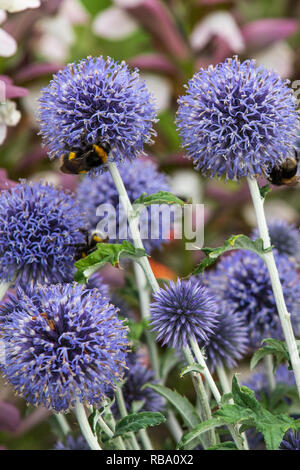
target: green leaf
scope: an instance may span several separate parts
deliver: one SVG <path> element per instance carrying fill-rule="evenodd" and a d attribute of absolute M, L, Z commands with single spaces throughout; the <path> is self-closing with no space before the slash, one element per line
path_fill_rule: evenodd
<path fill-rule="evenodd" d="M 162 413 L 156 412 L 139 412 L 141 413 L 130 414 L 122 418 L 117 422 L 115 430 L 115 437 L 124 435 L 129 432 L 136 432 L 141 429 L 158 425 L 166 421 L 166 419 Z"/>
<path fill-rule="evenodd" d="M 215 446 L 210 447 L 207 449 L 205 450 L 238 450 L 234 442 L 230 441 L 226 441 L 228 442 L 223 442 L 219 444 L 213 445 Z"/>
<path fill-rule="evenodd" d="M 99 12 L 111 6 L 111 1 L 109 0 L 80 0 L 81 3 L 92 16 L 96 16 Z"/>
<path fill-rule="evenodd" d="M 254 391 L 244 386 L 240 387 L 237 380 L 235 375 L 232 382 L 232 391 L 234 404 L 227 404 L 222 406 L 213 414 L 228 424 L 232 424 L 243 423 L 247 428 L 254 427 L 261 433 L 262 433 L 268 450 L 277 450 L 279 447 L 285 433 L 289 429 L 297 430 L 300 426 L 300 422 L 298 423 L 292 418 L 283 413 L 279 414 L 273 414 L 264 407 L 261 403 L 256 400 Z"/>
<path fill-rule="evenodd" d="M 183 419 L 186 425 L 190 428 L 195 428 L 199 423 L 200 419 L 194 406 L 191 404 L 187 398 L 179 394 L 179 393 L 159 384 L 146 384 L 141 388 L 145 388 L 149 387 L 158 393 L 162 396 L 179 412 Z"/>
<path fill-rule="evenodd" d="M 227 240 L 225 242 L 223 246 L 215 248 L 206 247 L 202 249 L 206 256 L 201 262 L 195 269 L 191 275 L 195 275 L 201 273 L 209 266 L 215 263 L 218 257 L 228 251 L 235 250 L 240 250 L 240 249 L 253 251 L 254 252 L 261 257 L 266 253 L 272 250 L 272 246 L 266 249 L 263 248 L 263 240 L 260 238 L 255 241 L 244 235 L 241 234 L 232 236 Z"/>
<path fill-rule="evenodd" d="M 139 340 L 144 330 L 148 328 L 149 323 L 146 319 L 139 322 L 133 320 L 129 318 L 124 319 L 125 324 L 129 327 L 128 339 L 136 344 Z"/>
<path fill-rule="evenodd" d="M 267 194 L 271 192 L 272 190 L 269 184 L 266 185 L 259 188 L 261 197 L 264 200 L 267 195 Z"/>
<path fill-rule="evenodd" d="M 276 369 L 281 362 L 290 360 L 288 350 L 285 342 L 270 338 L 267 338 L 262 341 L 267 344 L 256 351 L 253 356 L 251 360 L 250 365 L 251 370 L 256 366 L 261 359 L 268 355 L 273 355 L 274 359 L 274 373 Z"/>
<path fill-rule="evenodd" d="M 202 434 L 217 427 L 224 425 L 224 423 L 221 419 L 217 418 L 212 418 L 199 424 L 195 427 L 192 431 L 185 434 L 184 435 L 181 440 L 177 445 L 176 449 L 182 449 L 192 441 L 197 438 Z"/>
<path fill-rule="evenodd" d="M 96 250 L 84 258 L 76 262 L 74 266 L 78 269 L 75 275 L 75 281 L 83 283 L 87 281 L 88 277 L 107 263 L 110 263 L 114 266 L 118 266 L 120 259 L 123 258 L 137 259 L 144 256 L 147 256 L 145 250 L 141 249 L 137 249 L 128 241 L 123 241 L 123 244 L 118 244 L 100 243 L 96 245 Z"/>
<path fill-rule="evenodd" d="M 187 366 L 180 372 L 180 376 L 181 378 L 188 373 L 196 372 L 201 373 L 202 373 L 204 368 L 200 365 L 195 363 Z"/>
<path fill-rule="evenodd" d="M 148 206 L 154 204 L 165 204 L 169 205 L 176 204 L 182 206 L 186 203 L 185 202 L 181 200 L 181 199 L 169 192 L 165 191 L 159 191 L 159 192 L 152 194 L 148 195 L 147 193 L 142 193 L 142 194 L 139 198 L 135 200 L 133 204 L 133 208 L 135 209 L 135 206 L 139 205 Z"/>

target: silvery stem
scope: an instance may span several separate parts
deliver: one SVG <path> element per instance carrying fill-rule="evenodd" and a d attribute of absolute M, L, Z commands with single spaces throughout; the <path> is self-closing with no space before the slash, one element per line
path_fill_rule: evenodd
<path fill-rule="evenodd" d="M 11 282 L 1 282 L 0 285 L 0 302 L 4 297 L 11 284 Z"/>
<path fill-rule="evenodd" d="M 84 407 L 81 403 L 77 400 L 74 411 L 79 425 L 82 433 L 86 440 L 91 450 L 102 450 L 95 435 L 93 433 L 90 427 L 86 414 Z"/>
<path fill-rule="evenodd" d="M 290 314 L 287 310 L 283 293 L 282 287 L 277 268 L 273 252 L 264 253 L 263 257 L 268 269 L 271 281 L 274 296 L 283 331 L 295 377 L 298 393 L 300 398 L 300 360 L 297 345 L 291 323 Z M 255 211 L 260 237 L 262 238 L 265 250 L 271 246 L 267 224 L 264 211 L 264 200 L 261 196 L 256 179 L 248 177 L 247 179 Z"/>

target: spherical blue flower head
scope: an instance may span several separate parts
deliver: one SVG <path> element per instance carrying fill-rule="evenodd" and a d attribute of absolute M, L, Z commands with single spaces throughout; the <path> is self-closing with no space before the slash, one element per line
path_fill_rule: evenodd
<path fill-rule="evenodd" d="M 30 281 L 46 283 L 54 283 L 69 280 L 74 272 L 73 267 L 77 244 L 83 243 L 84 237 L 81 231 L 86 226 L 78 204 L 71 195 L 46 183 L 29 183 L 23 182 L 12 189 L 2 191 L 0 195 L 0 279 L 11 281 L 16 276 L 19 282 L 25 285 Z"/>
<path fill-rule="evenodd" d="M 278 164 L 290 154 L 294 155 L 293 145 L 298 127 L 298 118 L 292 90 L 288 86 L 289 81 L 283 81 L 276 73 L 269 71 L 262 66 L 256 67 L 254 59 L 241 62 L 235 57 L 206 70 L 202 69 L 189 81 L 186 94 L 179 99 L 179 108 L 177 114 L 178 129 L 188 156 L 193 159 L 196 169 L 211 177 L 223 175 L 230 179 L 238 179 L 245 176 L 269 174 L 271 168 Z"/>
<path fill-rule="evenodd" d="M 268 223 L 269 235 L 270 235 L 271 243 L 276 249 L 279 253 L 284 254 L 295 259 L 300 264 L 300 231 L 295 224 L 288 223 L 287 221 L 278 219 L 279 220 L 273 220 Z M 259 234 L 257 229 L 255 229 L 252 234 L 252 238 L 255 239 L 259 238 Z"/>
<path fill-rule="evenodd" d="M 125 381 L 122 390 L 127 411 L 131 413 L 131 408 L 134 401 L 142 401 L 144 402 L 142 406 L 139 410 L 140 412 L 145 411 L 160 412 L 164 409 L 165 403 L 164 399 L 157 393 L 153 390 L 149 388 L 142 389 L 143 386 L 148 383 L 157 383 L 154 377 L 154 372 L 143 364 L 139 355 L 135 353 L 130 353 L 127 357 L 127 365 L 128 369 L 125 374 Z M 112 409 L 114 415 L 118 415 L 117 406 L 115 402 Z"/>
<path fill-rule="evenodd" d="M 90 449 L 86 441 L 83 436 L 80 436 L 74 437 L 71 435 L 66 436 L 66 440 L 65 444 L 59 441 L 55 446 L 54 450 L 90 450 Z"/>
<path fill-rule="evenodd" d="M 283 440 L 282 441 L 279 449 L 282 450 L 300 450 L 300 431 L 294 432 L 290 429 L 285 435 Z"/>
<path fill-rule="evenodd" d="M 151 319 L 150 323 L 154 331 L 157 331 L 157 341 L 162 342 L 162 345 L 179 349 L 187 345 L 188 339 L 194 339 L 202 344 L 207 342 L 212 333 L 215 331 L 218 323 L 218 307 L 213 297 L 208 290 L 201 282 L 187 281 L 178 280 L 177 283 L 171 282 L 154 294 L 154 300 L 151 306 Z"/>
<path fill-rule="evenodd" d="M 87 219 L 90 226 L 91 230 L 96 230 L 97 224 L 102 220 L 106 220 L 106 214 L 102 216 L 96 214 L 98 207 L 105 204 L 114 206 L 116 213 L 116 219 L 113 214 L 113 222 L 116 222 L 116 235 L 115 242 L 118 243 L 124 240 L 124 234 L 128 233 L 127 228 L 127 217 L 110 174 L 106 173 L 96 178 L 86 176 L 78 186 L 77 195 L 79 201 L 82 207 L 82 211 L 87 214 Z M 144 193 L 153 194 L 159 191 L 169 191 L 170 189 L 166 176 L 157 170 L 156 164 L 149 160 L 139 159 L 129 164 L 120 166 L 119 170 L 124 184 L 131 202 L 133 202 Z M 143 237 L 143 241 L 145 249 L 149 253 L 155 248 L 160 246 L 164 238 L 162 223 L 159 217 L 155 217 L 155 209 L 159 206 L 155 206 L 143 209 L 139 221 L 141 229 L 148 228 L 148 232 Z M 155 237 L 149 236 L 154 232 Z"/>
<path fill-rule="evenodd" d="M 221 302 L 225 302 L 227 311 L 230 316 L 236 314 L 248 325 L 249 345 L 254 348 L 259 347 L 263 338 L 270 337 L 283 340 L 283 334 L 267 268 L 263 260 L 253 252 L 247 251 L 236 251 L 220 260 L 215 272 L 211 272 L 207 277 L 207 282 L 210 288 Z M 300 281 L 295 265 L 285 256 L 274 252 L 277 266 L 288 310 L 291 314 L 294 325 L 296 329 L 299 323 Z"/>
<path fill-rule="evenodd" d="M 18 394 L 24 397 L 29 404 L 41 405 L 59 412 L 72 408 L 77 400 L 92 405 L 98 405 L 115 383 L 121 380 L 126 363 L 126 354 L 128 343 L 126 335 L 127 329 L 117 317 L 117 310 L 97 289 L 89 290 L 78 284 L 37 286 L 33 289 L 29 288 L 24 292 L 20 287 L 15 296 L 10 295 L 8 302 L 3 305 L 0 314 L 1 332 L 5 355 L 3 370 L 5 376 Z"/>
<path fill-rule="evenodd" d="M 219 304 L 220 312 L 218 319 L 218 323 L 214 331 L 205 345 L 205 354 L 207 359 L 206 361 L 211 372 L 214 372 L 216 366 L 224 366 L 230 369 L 237 365 L 237 361 L 241 360 L 247 351 L 249 342 L 248 335 L 248 329 L 243 320 L 237 315 L 232 315 L 226 310 L 226 303 L 223 308 Z"/>
<path fill-rule="evenodd" d="M 154 133 L 152 126 L 155 121 L 156 112 L 152 97 L 145 84 L 140 78 L 137 69 L 131 71 L 124 61 L 119 63 L 110 58 L 105 59 L 101 57 L 89 57 L 77 63 L 70 64 L 55 75 L 49 85 L 42 92 L 39 115 L 42 135 L 45 143 L 49 149 L 50 158 L 58 157 L 74 149 L 85 151 L 87 147 L 95 144 L 109 149 L 109 161 L 120 162 L 125 158 L 130 160 L 138 156 L 142 152 L 144 144 L 152 143 L 151 138 Z"/>

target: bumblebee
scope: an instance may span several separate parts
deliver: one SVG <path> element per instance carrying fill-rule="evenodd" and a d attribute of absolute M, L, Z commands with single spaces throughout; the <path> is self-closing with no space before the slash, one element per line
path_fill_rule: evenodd
<path fill-rule="evenodd" d="M 94 144 L 86 149 L 84 152 L 75 150 L 61 156 L 61 165 L 60 169 L 63 173 L 72 174 L 82 174 L 86 173 L 92 169 L 100 166 L 106 162 L 108 157 L 108 150 L 101 146 Z"/>
<path fill-rule="evenodd" d="M 99 233 L 95 232 L 91 233 L 85 232 L 85 239 L 86 237 L 85 243 L 81 244 L 76 244 L 76 251 L 75 260 L 77 261 L 83 258 L 84 258 L 95 250 L 97 244 L 106 241 L 101 238 Z"/>
<path fill-rule="evenodd" d="M 297 152 L 295 149 L 295 157 L 289 157 L 279 166 L 273 168 L 269 175 L 268 179 L 273 185 L 280 186 L 285 185 L 290 186 L 294 186 L 298 184 L 300 178 L 297 174 L 299 157 Z"/>

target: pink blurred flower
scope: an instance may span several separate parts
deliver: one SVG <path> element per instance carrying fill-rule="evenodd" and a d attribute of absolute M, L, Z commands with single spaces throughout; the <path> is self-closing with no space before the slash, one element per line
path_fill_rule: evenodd
<path fill-rule="evenodd" d="M 247 24 L 242 27 L 242 33 L 246 42 L 248 47 L 253 48 L 260 48 L 268 46 L 273 43 L 289 37 L 297 31 L 299 27 L 298 20 L 281 18 L 280 19 L 272 18 L 266 18 L 264 19 L 257 20 Z"/>
<path fill-rule="evenodd" d="M 16 407 L 9 403 L 2 401 L 0 401 L 0 432 L 16 432 L 21 422 L 21 419 L 19 411 Z"/>
<path fill-rule="evenodd" d="M 138 28 L 138 23 L 124 10 L 120 8 L 116 7 L 110 7 L 100 12 L 96 17 L 93 23 L 92 28 L 95 35 L 111 40 L 119 40 L 125 38 L 130 35 L 134 33 Z"/>

